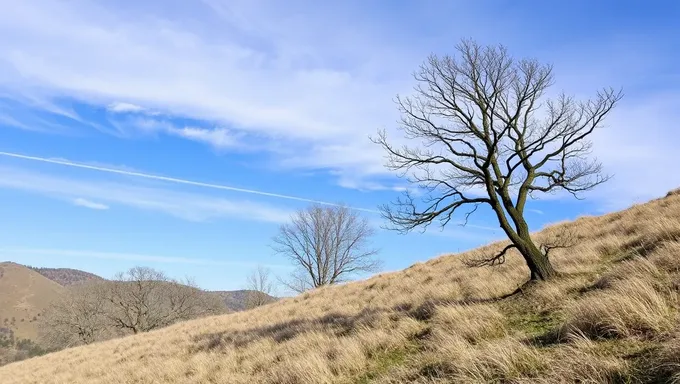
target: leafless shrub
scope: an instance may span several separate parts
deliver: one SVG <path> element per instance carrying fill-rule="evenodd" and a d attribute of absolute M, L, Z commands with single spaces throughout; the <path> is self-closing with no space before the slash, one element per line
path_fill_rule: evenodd
<path fill-rule="evenodd" d="M 259 265 L 257 269 L 250 274 L 247 279 L 247 288 L 248 290 L 246 298 L 246 308 L 253 308 L 273 302 L 272 296 L 274 288 L 271 278 L 271 274 L 269 270 Z"/>

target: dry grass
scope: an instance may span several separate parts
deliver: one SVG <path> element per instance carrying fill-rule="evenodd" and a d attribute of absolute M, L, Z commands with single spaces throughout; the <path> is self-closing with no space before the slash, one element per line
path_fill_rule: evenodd
<path fill-rule="evenodd" d="M 554 281 L 530 287 L 522 293 L 501 300 L 497 298 L 515 290 L 529 275 L 518 255 L 511 255 L 506 264 L 495 268 L 465 268 L 462 260 L 489 254 L 505 246 L 501 241 L 460 255 L 448 255 L 417 264 L 400 272 L 383 274 L 364 281 L 324 288 L 245 312 L 190 321 L 145 334 L 67 350 L 0 368 L 2 383 L 277 383 L 281 384 L 336 383 L 583 383 L 680 382 L 680 358 L 677 289 L 680 284 L 680 197 L 679 193 L 603 217 L 583 217 L 571 222 L 556 224 L 536 233 L 538 241 L 569 231 L 577 239 L 575 247 L 556 251 L 551 257 L 562 276 Z"/>
<path fill-rule="evenodd" d="M 659 293 L 653 285 L 644 280 L 637 278 L 629 278 L 617 282 L 610 288 L 598 293 L 581 298 L 566 309 L 568 319 L 564 325 L 564 331 L 569 335 L 582 334 L 591 338 L 628 337 L 650 337 L 659 336 L 671 330 L 676 320 L 674 305 L 676 301 L 673 292 Z"/>
<path fill-rule="evenodd" d="M 64 294 L 65 288 L 34 271 L 24 266 L 15 263 L 3 262 L 0 266 L 0 328 L 7 328 L 12 329 L 17 337 L 21 338 L 36 339 L 38 332 L 38 324 L 37 319 L 51 303 L 55 301 Z"/>

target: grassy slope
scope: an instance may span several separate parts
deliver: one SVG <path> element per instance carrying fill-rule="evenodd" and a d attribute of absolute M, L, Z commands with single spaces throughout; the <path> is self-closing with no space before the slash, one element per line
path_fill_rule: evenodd
<path fill-rule="evenodd" d="M 520 294 L 497 300 L 522 284 L 528 273 L 517 255 L 512 255 L 502 267 L 465 269 L 461 259 L 489 254 L 504 246 L 499 242 L 461 255 L 443 256 L 399 272 L 380 275 L 369 280 L 316 290 L 250 311 L 190 321 L 153 332 L 64 351 L 1 367 L 2 383 L 282 383 L 287 384 L 346 383 L 482 383 L 493 382 L 516 383 L 586 383 L 665 382 L 680 374 L 680 334 L 677 289 L 680 284 L 680 195 L 675 195 L 603 217 L 586 217 L 547 228 L 537 234 L 538 241 L 571 232 L 577 244 L 571 249 L 555 250 L 551 258 L 563 275 L 552 282 L 528 287 Z"/>
<path fill-rule="evenodd" d="M 17 337 L 33 339 L 37 336 L 37 321 L 32 321 L 52 302 L 63 294 L 64 288 L 55 282 L 24 266 L 15 263 L 3 262 L 0 266 L 0 327 L 6 327 L 12 329 Z M 15 318 L 15 324 L 11 325 L 11 318 Z M 10 323 L 3 322 L 5 318 L 10 319 Z"/>

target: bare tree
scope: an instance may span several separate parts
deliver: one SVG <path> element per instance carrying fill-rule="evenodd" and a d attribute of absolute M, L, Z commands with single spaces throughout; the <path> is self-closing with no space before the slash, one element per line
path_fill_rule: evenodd
<path fill-rule="evenodd" d="M 94 281 L 71 287 L 65 297 L 52 304 L 41 318 L 41 330 L 40 335 L 42 343 L 51 349 L 60 349 L 107 339 L 131 333 L 138 333 L 166 326 L 176 322 L 204 316 L 226 312 L 226 307 L 220 296 L 198 289 L 191 279 L 180 281 L 169 278 L 161 272 L 146 267 L 135 267 L 124 273 L 119 273 L 113 281 Z"/>
<path fill-rule="evenodd" d="M 82 285 L 71 287 L 67 294 L 49 307 L 41 319 L 40 336 L 42 343 L 50 348 L 59 349 L 95 342 L 112 336 L 105 317 L 105 302 L 103 298 L 102 285 L 97 283 L 86 283 Z"/>
<path fill-rule="evenodd" d="M 528 59 L 514 60 L 503 46 L 483 47 L 472 41 L 463 41 L 457 47 L 458 57 L 432 55 L 414 74 L 417 85 L 414 96 L 396 99 L 402 117 L 399 128 L 407 140 L 419 142 L 414 146 L 392 144 L 383 130 L 373 141 L 381 145 L 388 154 L 387 167 L 425 191 L 421 204 L 409 193 L 381 209 L 391 228 L 406 232 L 418 227 L 424 228 L 437 219 L 442 227 L 449 223 L 456 212 L 463 211 L 464 221 L 481 206 L 490 206 L 511 243 L 499 253 L 480 260 L 481 264 L 490 265 L 503 262 L 508 251 L 514 248 L 521 254 L 530 270 L 532 280 L 544 280 L 556 275 L 545 251 L 532 240 L 524 214 L 527 198 L 539 193 L 568 192 L 579 198 L 579 194 L 607 181 L 608 176 L 602 174 L 600 162 L 587 159 L 591 149 L 590 136 L 622 97 L 622 92 L 604 88 L 593 100 L 580 101 L 563 94 L 554 99 L 546 99 L 546 91 L 553 83 L 552 66 Z"/>
<path fill-rule="evenodd" d="M 374 233 L 367 220 L 345 206 L 328 206 L 314 205 L 308 208 L 298 211 L 292 218 L 291 222 L 280 227 L 279 233 L 273 240 L 273 248 L 277 253 L 288 257 L 297 268 L 286 285 L 297 292 L 343 281 L 354 274 L 362 272 L 374 272 L 380 265 L 375 258 L 377 250 L 369 247 L 369 239 Z"/>
<path fill-rule="evenodd" d="M 250 309 L 267 304 L 273 301 L 272 297 L 273 291 L 273 283 L 270 276 L 270 271 L 262 266 L 258 266 L 247 278 L 247 288 L 248 290 L 246 298 L 246 308 Z"/>
<path fill-rule="evenodd" d="M 211 295 L 197 288 L 195 284 L 189 280 L 181 282 L 167 277 L 164 273 L 145 267 L 135 267 L 124 273 L 119 273 L 113 281 L 107 283 L 107 288 L 104 295 L 107 302 L 107 309 L 104 313 L 114 327 L 134 333 L 143 332 L 167 326 L 176 322 L 218 313 L 224 311 L 224 304 L 217 296 Z"/>

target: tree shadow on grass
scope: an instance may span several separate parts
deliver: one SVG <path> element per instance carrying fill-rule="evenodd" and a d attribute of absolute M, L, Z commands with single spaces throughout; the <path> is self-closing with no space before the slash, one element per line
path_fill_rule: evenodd
<path fill-rule="evenodd" d="M 291 340 L 301 334 L 319 330 L 331 333 L 339 337 L 348 335 L 358 328 L 363 327 L 373 327 L 386 309 L 365 308 L 355 315 L 349 315 L 337 312 L 331 312 L 318 318 L 308 319 L 294 319 L 265 326 L 236 331 L 223 331 L 199 335 L 193 338 L 194 346 L 191 352 L 205 352 L 222 350 L 227 347 L 240 348 L 261 339 L 270 338 L 279 343 Z"/>
<path fill-rule="evenodd" d="M 495 298 L 481 299 L 472 298 L 463 300 L 441 299 L 429 299 L 419 304 L 409 303 L 409 302 L 398 304 L 390 308 L 380 308 L 366 307 L 354 315 L 350 315 L 335 311 L 317 318 L 307 319 L 293 319 L 264 326 L 256 327 L 235 331 L 230 330 L 203 334 L 194 337 L 191 352 L 214 352 L 223 350 L 228 347 L 241 348 L 249 344 L 265 338 L 270 338 L 277 343 L 282 343 L 292 339 L 301 334 L 316 331 L 331 333 L 339 337 L 346 336 L 360 328 L 374 328 L 379 320 L 388 316 L 392 321 L 404 316 L 425 322 L 431 319 L 439 306 L 464 305 L 496 302 L 522 293 L 528 286 L 524 284 L 512 292 Z"/>

